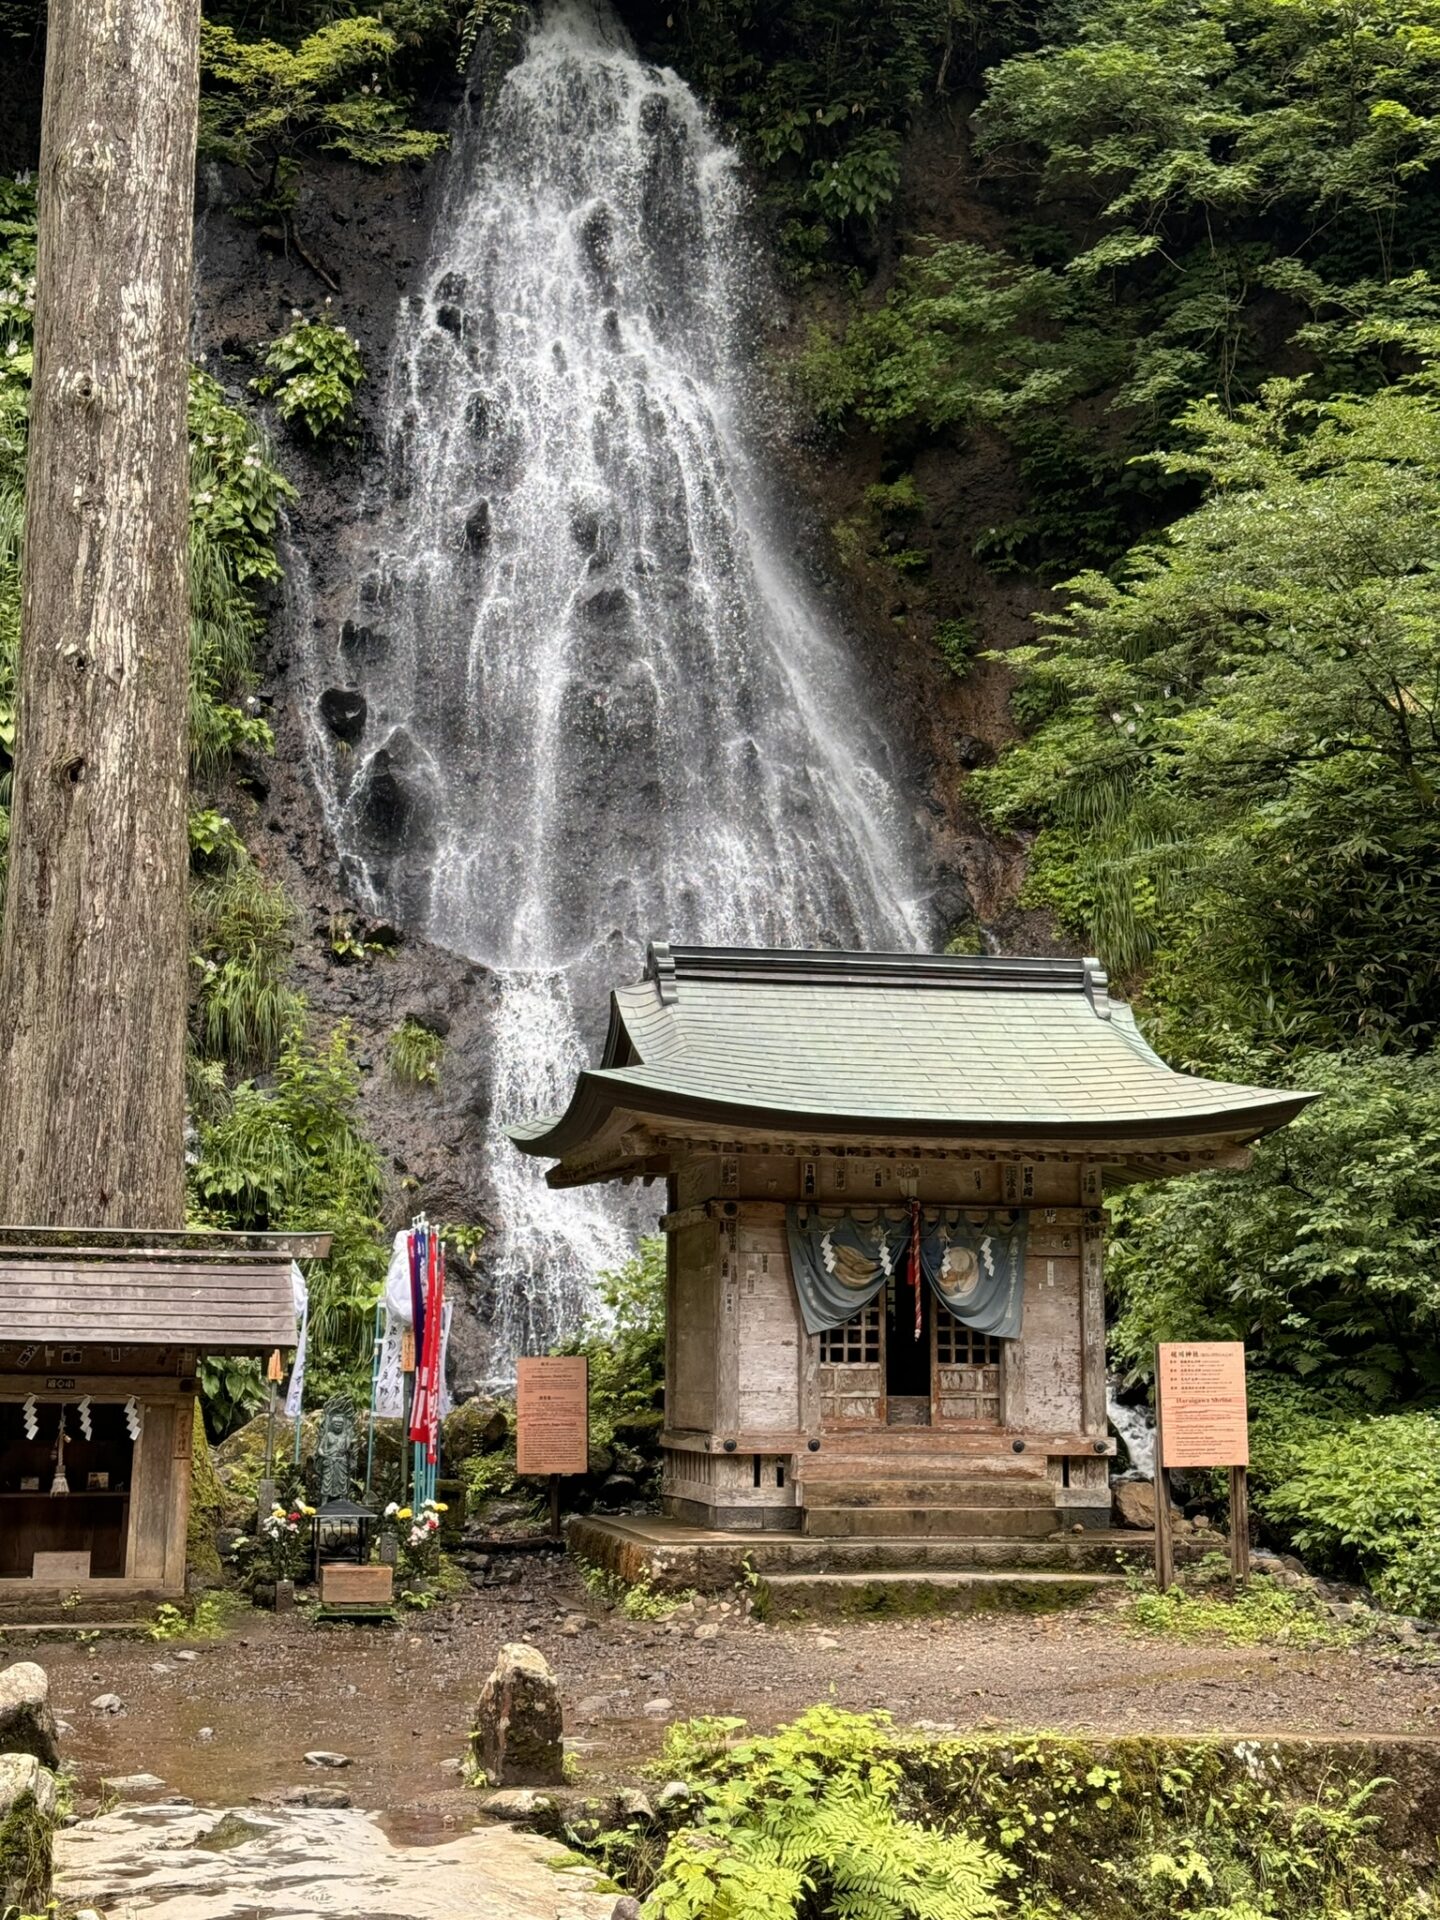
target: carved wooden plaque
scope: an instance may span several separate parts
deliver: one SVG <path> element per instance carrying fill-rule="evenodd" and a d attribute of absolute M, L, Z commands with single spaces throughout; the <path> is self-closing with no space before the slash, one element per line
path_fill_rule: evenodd
<path fill-rule="evenodd" d="M 1162 1343 L 1158 1348 L 1159 1417 L 1165 1467 L 1248 1466 L 1249 1458 L 1244 1343 L 1230 1342 Z"/>
<path fill-rule="evenodd" d="M 522 1477 L 586 1473 L 588 1466 L 588 1362 L 582 1357 L 536 1357 L 520 1359 L 517 1364 L 517 1471 Z"/>

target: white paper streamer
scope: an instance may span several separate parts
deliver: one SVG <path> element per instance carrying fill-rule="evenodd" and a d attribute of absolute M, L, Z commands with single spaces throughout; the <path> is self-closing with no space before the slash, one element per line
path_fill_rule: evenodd
<path fill-rule="evenodd" d="M 297 1328 L 297 1346 L 284 1406 L 286 1418 L 298 1418 L 302 1412 L 308 1342 L 308 1288 L 297 1262 L 291 1261 L 292 1298 Z"/>

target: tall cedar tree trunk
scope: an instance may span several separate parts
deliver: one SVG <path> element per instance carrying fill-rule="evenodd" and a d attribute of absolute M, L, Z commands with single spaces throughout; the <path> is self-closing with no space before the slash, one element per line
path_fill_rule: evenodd
<path fill-rule="evenodd" d="M 26 502 L 20 678 L 8 891 L 0 951 L 0 1221 L 46 1225 L 178 1226 L 183 1223 L 183 1055 L 186 997 L 186 762 L 189 629 L 186 405 L 198 71 L 198 0 L 50 0 L 42 127 L 34 374 Z"/>

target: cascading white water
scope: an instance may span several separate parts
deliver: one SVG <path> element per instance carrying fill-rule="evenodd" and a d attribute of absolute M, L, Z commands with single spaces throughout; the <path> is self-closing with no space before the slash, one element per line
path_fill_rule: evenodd
<path fill-rule="evenodd" d="M 603 4 L 571 0 L 548 10 L 493 99 L 457 130 L 422 293 L 402 310 L 387 386 L 385 478 L 374 516 L 375 558 L 334 652 L 311 667 L 336 692 L 328 720 L 355 748 L 342 754 L 317 720 L 336 836 L 351 886 L 378 908 L 494 969 L 500 985 L 492 1090 L 499 1357 L 542 1342 L 575 1313 L 587 1275 L 625 1253 L 625 1228 L 603 1195 L 553 1195 L 499 1133 L 501 1123 L 555 1110 L 595 1040 L 608 981 L 632 973 L 648 936 L 719 942 L 911 947 L 926 937 L 912 836 L 861 675 L 809 592 L 767 497 L 748 408 L 742 321 L 753 286 L 736 165 L 678 76 L 642 64 Z"/>

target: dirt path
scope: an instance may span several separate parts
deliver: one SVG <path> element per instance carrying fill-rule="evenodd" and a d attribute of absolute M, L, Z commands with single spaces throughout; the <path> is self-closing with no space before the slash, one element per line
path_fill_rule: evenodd
<path fill-rule="evenodd" d="M 476 1803 L 454 1778 L 474 1700 L 502 1641 L 527 1638 L 547 1653 L 565 1688 L 567 1732 L 584 1777 L 613 1778 L 657 1752 L 667 1718 L 730 1712 L 770 1725 L 822 1699 L 853 1709 L 887 1707 L 901 1723 L 931 1721 L 966 1729 L 1354 1737 L 1440 1733 L 1440 1668 L 1398 1661 L 1394 1648 L 1322 1651 L 1195 1646 L 1131 1636 L 1110 1603 L 1041 1617 L 1006 1615 L 779 1628 L 728 1617 L 716 1639 L 695 1640 L 683 1626 L 631 1623 L 594 1607 L 564 1562 L 533 1561 L 523 1586 L 480 1592 L 393 1630 L 314 1628 L 303 1618 L 245 1614 L 228 1639 L 187 1648 L 118 1639 L 40 1647 L 59 1713 L 72 1729 L 62 1743 L 89 1784 L 103 1774 L 149 1772 L 204 1806 L 240 1806 L 318 1779 L 302 1756 L 319 1747 L 349 1755 L 352 1765 L 336 1776 L 358 1807 L 388 1814 L 395 1831 L 432 1836 L 469 1821 Z M 570 1638 L 559 1631 L 564 1615 L 585 1611 L 596 1625 Z M 89 1707 L 100 1693 L 118 1693 L 125 1711 L 112 1717 Z M 21 1657 L 18 1635 L 5 1644 L 8 1657 Z"/>

